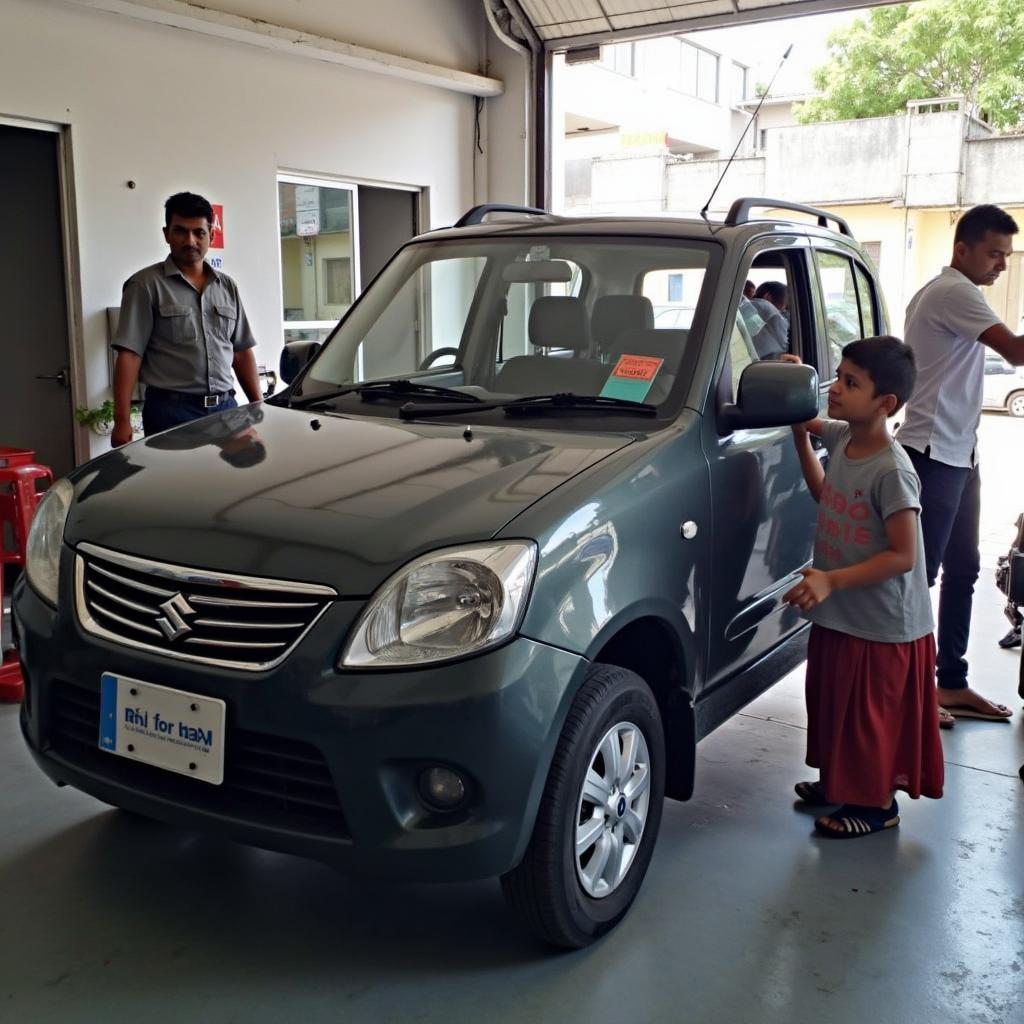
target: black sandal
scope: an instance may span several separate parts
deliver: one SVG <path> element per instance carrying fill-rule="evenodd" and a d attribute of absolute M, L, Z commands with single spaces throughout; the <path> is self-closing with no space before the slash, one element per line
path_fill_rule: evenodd
<path fill-rule="evenodd" d="M 832 838 L 841 839 L 856 838 L 899 826 L 900 820 L 898 805 L 894 798 L 889 808 L 868 807 L 851 804 L 843 805 L 830 814 L 816 820 L 815 827 L 819 834 Z M 837 830 L 821 823 L 827 819 L 838 823 L 843 827 Z"/>
<path fill-rule="evenodd" d="M 800 781 L 794 787 L 794 791 L 801 802 L 810 806 L 835 806 L 835 802 L 828 800 L 822 785 L 820 781 Z"/>

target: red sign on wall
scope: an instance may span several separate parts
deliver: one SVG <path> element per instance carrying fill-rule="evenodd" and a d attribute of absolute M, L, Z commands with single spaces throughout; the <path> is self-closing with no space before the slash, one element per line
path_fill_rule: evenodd
<path fill-rule="evenodd" d="M 224 244 L 223 208 L 222 204 L 211 204 L 213 211 L 213 222 L 211 226 L 211 235 L 210 248 L 215 249 L 222 249 Z"/>

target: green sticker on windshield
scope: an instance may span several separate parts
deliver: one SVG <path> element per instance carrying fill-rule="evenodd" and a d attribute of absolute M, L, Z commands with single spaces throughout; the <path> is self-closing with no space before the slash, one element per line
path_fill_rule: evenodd
<path fill-rule="evenodd" d="M 660 358 L 634 355 L 621 355 L 600 393 L 604 397 L 623 399 L 628 401 L 643 402 L 650 390 L 664 360 Z"/>

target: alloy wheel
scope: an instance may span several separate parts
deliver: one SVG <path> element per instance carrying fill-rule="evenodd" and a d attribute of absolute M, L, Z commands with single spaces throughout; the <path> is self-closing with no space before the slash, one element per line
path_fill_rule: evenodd
<path fill-rule="evenodd" d="M 578 801 L 575 836 L 575 854 L 578 880 L 589 896 L 600 899 L 613 893 L 626 876 L 640 845 L 650 806 L 650 760 L 647 742 L 641 730 L 631 722 L 621 722 L 609 729 L 593 751 Z"/>

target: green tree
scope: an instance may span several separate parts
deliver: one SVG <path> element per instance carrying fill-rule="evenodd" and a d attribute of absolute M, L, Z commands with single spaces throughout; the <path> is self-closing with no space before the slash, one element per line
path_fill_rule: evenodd
<path fill-rule="evenodd" d="M 883 116 L 904 111 L 909 100 L 962 95 L 997 128 L 1009 128 L 1024 124 L 1024 2 L 1020 0 L 923 0 L 915 4 L 877 8 L 829 38 L 830 62 L 814 70 L 814 83 L 821 95 L 801 105 L 795 114 L 801 123 Z"/>

